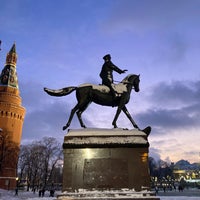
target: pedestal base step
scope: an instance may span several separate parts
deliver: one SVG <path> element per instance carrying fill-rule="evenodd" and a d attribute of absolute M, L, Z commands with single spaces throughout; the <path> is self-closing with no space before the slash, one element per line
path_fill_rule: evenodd
<path fill-rule="evenodd" d="M 160 198 L 158 197 L 83 197 L 85 198 L 81 197 L 63 197 L 65 196 L 57 198 L 60 200 L 160 200 Z"/>
<path fill-rule="evenodd" d="M 64 192 L 56 197 L 59 200 L 160 200 L 160 198 L 155 196 L 155 193 L 148 191 L 144 191 L 138 192 L 130 190 L 127 190 L 123 191 L 92 191 L 74 192 Z"/>

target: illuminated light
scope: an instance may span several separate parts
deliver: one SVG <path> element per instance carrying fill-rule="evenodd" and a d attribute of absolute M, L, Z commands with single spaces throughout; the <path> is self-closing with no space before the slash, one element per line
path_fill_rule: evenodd
<path fill-rule="evenodd" d="M 93 153 L 91 149 L 87 148 L 86 148 L 84 152 L 85 156 L 87 159 L 91 159 L 93 157 Z"/>
<path fill-rule="evenodd" d="M 142 163 L 143 162 L 147 162 L 148 158 L 148 153 L 143 153 L 141 156 Z"/>

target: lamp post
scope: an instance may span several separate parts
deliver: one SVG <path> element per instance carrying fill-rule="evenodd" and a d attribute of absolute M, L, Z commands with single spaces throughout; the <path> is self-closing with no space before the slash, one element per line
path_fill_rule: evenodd
<path fill-rule="evenodd" d="M 15 196 L 18 196 L 18 183 L 19 179 L 20 178 L 16 177 L 16 185 L 15 192 Z"/>

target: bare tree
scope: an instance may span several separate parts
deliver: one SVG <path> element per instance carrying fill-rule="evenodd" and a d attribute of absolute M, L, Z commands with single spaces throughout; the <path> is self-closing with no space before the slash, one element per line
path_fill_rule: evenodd
<path fill-rule="evenodd" d="M 4 131 L 0 131 L 0 173 L 3 173 L 3 169 L 8 168 L 12 168 L 14 171 L 16 168 L 18 159 L 19 147 L 16 143 L 11 140 L 10 136 L 11 135 L 7 133 L 9 132 Z"/>
<path fill-rule="evenodd" d="M 45 186 L 52 181 L 52 174 L 55 169 L 56 165 L 57 164 L 60 159 L 61 161 L 62 156 L 62 152 L 60 147 L 61 147 L 55 138 L 49 137 L 44 137 L 42 141 L 40 142 L 44 145 L 43 152 L 43 164 L 44 170 L 43 174 L 44 186 Z"/>
<path fill-rule="evenodd" d="M 54 171 L 57 170 L 56 167 L 59 161 L 63 159 L 61 144 L 54 138 L 50 137 L 44 137 L 43 139 L 39 141 L 35 141 L 30 144 L 21 146 L 20 154 L 19 159 L 18 168 L 21 180 L 26 178 L 28 187 L 26 188 L 29 189 L 30 184 L 32 187 L 39 186 L 44 187 L 54 181 L 53 178 L 52 174 L 55 174 Z"/>

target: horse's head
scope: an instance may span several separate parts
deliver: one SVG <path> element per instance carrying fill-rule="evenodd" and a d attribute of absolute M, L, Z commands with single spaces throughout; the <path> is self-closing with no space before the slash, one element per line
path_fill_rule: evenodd
<path fill-rule="evenodd" d="M 129 75 L 125 77 L 122 81 L 122 83 L 127 84 L 129 84 L 134 88 L 135 92 L 139 92 L 140 88 L 139 90 L 140 76 L 141 75 L 130 74 Z"/>

